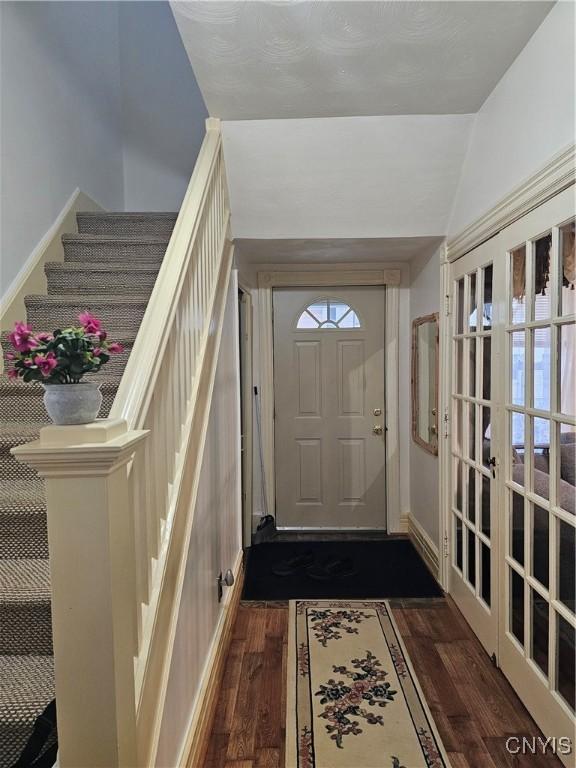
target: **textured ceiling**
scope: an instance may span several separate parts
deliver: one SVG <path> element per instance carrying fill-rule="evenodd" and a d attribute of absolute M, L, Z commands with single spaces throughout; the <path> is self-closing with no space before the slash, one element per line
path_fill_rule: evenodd
<path fill-rule="evenodd" d="M 319 264 L 347 263 L 352 261 L 360 263 L 383 262 L 405 262 L 417 258 L 427 258 L 437 250 L 443 241 L 443 237 L 408 237 L 404 238 L 362 238 L 314 239 L 235 239 L 235 257 L 244 263 L 259 264 L 271 263 L 282 264 L 296 263 Z"/>
<path fill-rule="evenodd" d="M 463 1 L 438 2 L 303 0 L 289 2 L 197 0 L 177 0 L 171 5 L 210 115 L 226 120 L 371 115 L 476 113 L 551 8 L 554 3 L 516 0 L 509 2 Z"/>

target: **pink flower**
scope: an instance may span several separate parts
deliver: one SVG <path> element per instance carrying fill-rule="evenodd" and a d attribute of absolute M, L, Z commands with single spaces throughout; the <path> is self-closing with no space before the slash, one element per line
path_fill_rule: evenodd
<path fill-rule="evenodd" d="M 101 321 L 90 313 L 87 311 L 80 314 L 78 318 L 82 326 L 87 333 L 95 334 L 99 332 L 101 327 Z"/>
<path fill-rule="evenodd" d="M 15 354 L 11 352 L 7 352 L 5 355 L 5 356 L 7 360 L 12 361 L 16 359 L 16 355 Z"/>
<path fill-rule="evenodd" d="M 37 355 L 34 359 L 34 362 L 38 367 L 43 375 L 47 377 L 51 374 L 52 370 L 57 366 L 56 356 L 51 352 L 50 352 L 45 355 L 41 354 Z"/>
<path fill-rule="evenodd" d="M 107 337 L 107 332 L 102 330 L 98 332 L 98 337 L 101 342 L 105 341 Z"/>
<path fill-rule="evenodd" d="M 52 334 L 51 334 L 47 332 L 38 332 L 35 337 L 37 341 L 41 343 L 45 343 L 51 341 L 53 338 Z"/>
<path fill-rule="evenodd" d="M 113 342 L 108 345 L 107 350 L 110 354 L 114 354 L 121 353 L 125 350 L 124 349 L 122 345 L 116 342 Z"/>
<path fill-rule="evenodd" d="M 27 352 L 33 349 L 38 345 L 32 334 L 32 328 L 23 322 L 15 322 L 14 329 L 8 336 L 9 341 L 16 350 L 20 352 Z"/>
<path fill-rule="evenodd" d="M 19 375 L 19 373 L 17 369 L 13 368 L 9 369 L 8 368 L 7 374 L 9 378 L 13 379 L 17 379 Z"/>
<path fill-rule="evenodd" d="M 102 352 L 102 350 L 100 347 L 96 347 L 93 351 L 93 356 L 95 357 L 99 357 Z"/>

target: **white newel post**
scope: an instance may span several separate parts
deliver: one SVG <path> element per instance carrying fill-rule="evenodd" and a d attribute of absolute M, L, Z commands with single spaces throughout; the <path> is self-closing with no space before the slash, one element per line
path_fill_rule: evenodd
<path fill-rule="evenodd" d="M 49 426 L 42 429 L 39 440 L 13 449 L 15 457 L 33 467 L 46 481 L 57 707 L 59 742 L 59 764 L 61 768 L 126 768 L 137 765 L 134 666 L 136 599 L 135 590 L 134 531 L 130 506 L 127 467 L 138 445 L 146 436 L 146 431 L 128 431 L 126 422 L 120 419 L 104 419 L 88 425 L 63 427 Z"/>

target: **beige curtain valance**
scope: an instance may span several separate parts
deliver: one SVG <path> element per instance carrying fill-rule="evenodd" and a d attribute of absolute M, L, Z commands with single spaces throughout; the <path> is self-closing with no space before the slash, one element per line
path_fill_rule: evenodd
<path fill-rule="evenodd" d="M 564 228 L 562 232 L 561 247 L 562 276 L 563 286 L 573 290 L 576 282 L 576 262 L 575 229 L 574 224 Z M 545 295 L 546 289 L 549 282 L 550 260 L 550 252 L 552 239 L 550 234 L 536 242 L 535 253 L 534 288 L 534 295 Z M 526 261 L 524 249 L 519 249 L 513 253 L 512 269 L 513 297 L 517 300 L 521 300 L 525 297 L 526 277 Z"/>

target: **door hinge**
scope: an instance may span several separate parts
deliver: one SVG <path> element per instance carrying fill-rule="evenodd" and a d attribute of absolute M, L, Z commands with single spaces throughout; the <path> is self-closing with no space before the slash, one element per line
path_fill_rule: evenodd
<path fill-rule="evenodd" d="M 444 438 L 448 438 L 449 436 L 449 415 L 448 410 L 449 409 L 445 408 L 443 416 L 444 432 Z"/>
<path fill-rule="evenodd" d="M 451 306 L 450 295 L 446 293 L 445 298 L 445 315 L 448 316 L 451 314 Z"/>
<path fill-rule="evenodd" d="M 447 533 L 444 533 L 444 540 L 443 544 L 444 544 L 443 550 L 444 556 L 446 559 L 449 555 L 449 541 Z"/>

